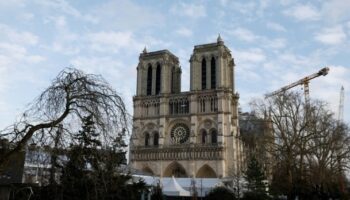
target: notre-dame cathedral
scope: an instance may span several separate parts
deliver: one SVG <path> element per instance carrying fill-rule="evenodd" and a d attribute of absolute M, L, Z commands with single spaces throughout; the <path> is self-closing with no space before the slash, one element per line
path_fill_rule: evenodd
<path fill-rule="evenodd" d="M 181 69 L 178 58 L 168 50 L 149 52 L 145 49 L 140 55 L 137 70 L 137 90 L 133 100 L 134 105 L 133 128 L 130 144 L 130 161 L 133 168 L 154 176 L 167 177 L 173 176 L 178 177 L 213 178 L 228 177 L 234 171 L 241 168 L 242 158 L 242 146 L 238 136 L 238 95 L 235 91 L 234 78 L 234 60 L 229 50 L 219 35 L 217 42 L 195 46 L 190 59 L 190 91 L 181 92 Z"/>

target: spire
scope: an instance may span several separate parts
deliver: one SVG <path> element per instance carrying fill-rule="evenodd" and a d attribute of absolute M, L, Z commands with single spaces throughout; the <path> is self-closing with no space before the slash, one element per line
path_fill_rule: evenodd
<path fill-rule="evenodd" d="M 147 53 L 146 45 L 143 50 L 143 53 Z"/>
<path fill-rule="evenodd" d="M 220 44 L 224 44 L 224 41 L 222 39 L 220 34 L 219 34 L 217 39 L 217 43 Z"/>

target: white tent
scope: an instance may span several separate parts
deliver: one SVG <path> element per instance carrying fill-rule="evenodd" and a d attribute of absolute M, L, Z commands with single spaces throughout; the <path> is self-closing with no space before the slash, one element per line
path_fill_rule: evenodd
<path fill-rule="evenodd" d="M 190 192 L 186 190 L 180 185 L 179 185 L 174 177 L 172 177 L 168 182 L 164 184 L 162 190 L 164 195 L 171 196 L 190 196 Z"/>

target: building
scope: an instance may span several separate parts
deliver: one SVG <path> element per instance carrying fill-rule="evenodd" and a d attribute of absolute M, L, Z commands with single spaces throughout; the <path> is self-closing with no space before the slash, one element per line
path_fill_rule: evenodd
<path fill-rule="evenodd" d="M 273 161 L 271 153 L 272 149 L 272 145 L 274 141 L 272 122 L 269 116 L 264 116 L 264 118 L 260 118 L 253 112 L 251 113 L 245 112 L 243 113 L 239 113 L 239 118 L 240 136 L 242 140 L 243 146 L 243 150 L 246 160 L 249 160 L 250 156 L 254 156 L 258 160 L 262 167 L 268 180 L 271 181 L 272 179 L 272 171 Z"/>
<path fill-rule="evenodd" d="M 25 151 L 18 151 L 13 154 L 7 161 L 2 164 L 4 165 L 0 165 L 0 185 L 13 184 L 21 183 L 24 169 L 24 165 Z M 8 139 L 0 139 L 0 156 L 3 156 L 14 148 L 14 145 L 9 142 Z"/>
<path fill-rule="evenodd" d="M 181 69 L 178 58 L 168 50 L 149 52 L 145 49 L 140 55 L 137 70 L 137 89 L 133 101 L 134 105 L 133 130 L 130 143 L 130 162 L 132 167 L 154 176 L 165 177 L 172 177 L 220 178 L 229 176 L 230 170 L 236 170 L 241 167 L 242 157 L 242 146 L 238 136 L 238 101 L 239 97 L 234 88 L 234 60 L 229 50 L 219 35 L 217 42 L 195 46 L 190 59 L 190 91 L 181 92 Z"/>

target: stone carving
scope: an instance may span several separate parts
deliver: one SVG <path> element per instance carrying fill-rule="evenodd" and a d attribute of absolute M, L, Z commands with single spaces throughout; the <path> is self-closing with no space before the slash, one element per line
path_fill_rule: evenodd
<path fill-rule="evenodd" d="M 148 123 L 150 124 L 147 124 L 147 129 L 151 130 L 155 128 L 155 124 L 151 123 Z"/>
<path fill-rule="evenodd" d="M 174 126 L 171 131 L 171 138 L 173 143 L 176 144 L 182 144 L 188 141 L 190 132 L 188 126 L 182 123 L 179 123 Z"/>
<path fill-rule="evenodd" d="M 204 123 L 204 127 L 207 129 L 210 129 L 212 126 L 212 122 L 210 120 L 206 120 Z"/>

